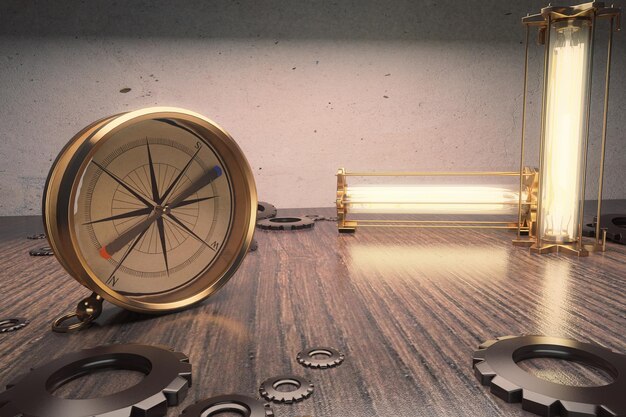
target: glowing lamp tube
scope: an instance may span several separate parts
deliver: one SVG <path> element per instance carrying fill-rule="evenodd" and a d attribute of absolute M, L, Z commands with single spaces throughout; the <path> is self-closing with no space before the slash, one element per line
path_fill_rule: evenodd
<path fill-rule="evenodd" d="M 452 185 L 398 186 L 389 185 L 381 186 L 370 185 L 366 186 L 347 186 L 344 203 L 349 209 L 351 213 L 360 213 L 445 214 L 512 214 L 518 211 L 519 192 L 497 186 L 477 185 Z"/>
<path fill-rule="evenodd" d="M 538 231 L 539 240 L 559 243 L 575 242 L 579 234 L 582 198 L 581 191 L 584 182 L 583 159 L 586 151 L 587 123 L 589 96 L 589 75 L 591 59 L 591 27 L 589 19 L 569 19 L 555 22 L 550 25 L 548 69 L 546 105 L 543 136 L 544 140 L 543 158 L 540 173 L 540 207 Z"/>

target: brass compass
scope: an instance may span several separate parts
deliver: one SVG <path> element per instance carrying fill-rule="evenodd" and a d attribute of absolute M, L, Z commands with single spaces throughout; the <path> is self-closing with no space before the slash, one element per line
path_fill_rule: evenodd
<path fill-rule="evenodd" d="M 59 261 L 71 276 L 93 292 L 92 296 L 80 302 L 77 311 L 56 319 L 53 330 L 70 331 L 84 327 L 99 315 L 103 298 L 127 310 L 150 313 L 178 310 L 204 299 L 220 288 L 235 272 L 248 250 L 254 231 L 257 207 L 256 189 L 250 167 L 242 152 L 230 135 L 210 120 L 196 113 L 176 108 L 150 108 L 104 118 L 91 124 L 75 135 L 60 153 L 50 170 L 43 198 L 43 218 L 50 245 Z M 79 320 L 69 326 L 62 323 L 75 317 Z"/>

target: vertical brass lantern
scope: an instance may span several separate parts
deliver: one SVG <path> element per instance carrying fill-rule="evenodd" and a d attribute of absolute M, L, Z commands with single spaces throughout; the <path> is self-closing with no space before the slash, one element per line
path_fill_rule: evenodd
<path fill-rule="evenodd" d="M 613 29 L 619 30 L 620 9 L 607 7 L 599 1 L 574 6 L 564 7 L 550 6 L 543 8 L 539 14 L 523 17 L 522 22 L 526 27 L 526 41 L 521 163 L 520 167 L 524 166 L 525 127 L 528 72 L 528 43 L 530 27 L 537 27 L 539 31 L 539 42 L 544 45 L 544 66 L 541 117 L 538 198 L 536 215 L 528 239 L 522 239 L 520 230 L 514 244 L 531 246 L 531 251 L 539 253 L 563 252 L 585 257 L 590 251 L 604 250 L 605 242 L 599 220 L 595 232 L 595 244 L 584 244 L 582 237 L 590 119 L 592 72 L 596 25 L 600 19 L 608 20 L 610 25 L 605 80 L 603 126 L 602 131 L 597 216 L 600 220 L 606 134 Z"/>

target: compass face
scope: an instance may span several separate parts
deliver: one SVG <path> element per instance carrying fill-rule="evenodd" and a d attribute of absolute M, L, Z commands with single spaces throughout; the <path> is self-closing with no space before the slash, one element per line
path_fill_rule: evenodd
<path fill-rule="evenodd" d="M 230 137 L 206 119 L 195 120 L 195 115 L 180 119 L 175 117 L 157 117 L 162 113 L 154 109 L 155 116 L 148 110 L 138 112 L 137 120 L 127 117 L 121 122 L 114 118 L 99 126 L 93 125 L 77 135 L 61 154 L 50 174 L 44 205 L 44 216 L 52 245 L 61 262 L 80 282 L 125 307 L 141 311 L 176 309 L 209 295 L 231 276 L 247 250 L 254 228 L 254 216 L 256 212 L 256 195 L 249 166 Z"/>
<path fill-rule="evenodd" d="M 89 268 L 111 288 L 123 294 L 150 294 L 168 291 L 186 284 L 197 277 L 212 264 L 219 253 L 229 232 L 232 200 L 229 179 L 222 162 L 209 143 L 180 127 L 156 120 L 148 120 L 117 132 L 96 152 L 80 180 L 75 199 L 74 227 L 78 246 Z M 195 184 L 202 182 L 201 189 Z"/>

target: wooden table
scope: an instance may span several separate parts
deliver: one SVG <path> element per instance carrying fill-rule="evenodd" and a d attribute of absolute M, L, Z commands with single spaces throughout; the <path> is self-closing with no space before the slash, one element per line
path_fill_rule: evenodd
<path fill-rule="evenodd" d="M 472 351 L 483 341 L 502 335 L 545 334 L 595 342 L 617 351 L 626 352 L 626 247 L 610 243 L 608 252 L 583 259 L 554 255 L 534 256 L 525 249 L 511 246 L 512 232 L 495 230 L 361 229 L 353 235 L 338 235 L 334 222 L 318 222 L 312 230 L 289 232 L 257 231 L 258 251 L 250 253 L 233 279 L 212 298 L 184 312 L 153 318 L 125 312 L 109 304 L 95 327 L 76 334 L 56 334 L 50 331 L 51 320 L 73 309 L 76 302 L 90 293 L 67 275 L 53 257 L 30 257 L 27 251 L 46 242 L 25 239 L 27 234 L 42 231 L 39 217 L 0 218 L 0 317 L 26 316 L 32 323 L 18 332 L 0 334 L 0 383 L 4 384 L 17 375 L 65 353 L 102 344 L 131 342 L 168 345 L 189 355 L 193 368 L 193 385 L 183 405 L 170 409 L 168 416 L 177 416 L 184 407 L 205 397 L 226 393 L 257 394 L 260 381 L 279 374 L 294 373 L 308 378 L 316 385 L 313 397 L 296 405 L 274 405 L 276 416 L 526 416 L 518 404 L 507 404 L 496 398 L 477 382 L 471 368 Z M 78 379 L 59 390 L 59 395 L 79 397 L 100 396 L 130 386 L 142 377 L 130 371 L 110 371 Z M 543 359 L 522 366 L 553 381 L 572 384 L 601 382 L 605 376 L 577 365 L 556 366 L 556 360 Z M 344 364 L 332 370 L 308 370 L 295 362 L 297 351 L 313 345 L 337 346 L 347 356 Z M 332 215 L 332 209 L 282 210 L 281 214 L 318 213 Z M 626 212 L 625 201 L 616 206 Z"/>

